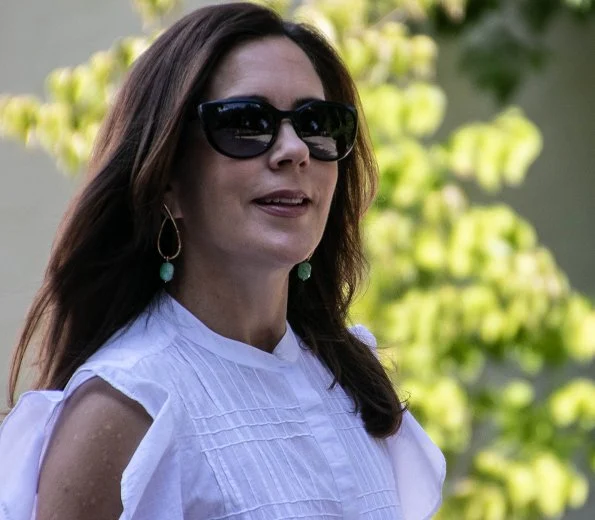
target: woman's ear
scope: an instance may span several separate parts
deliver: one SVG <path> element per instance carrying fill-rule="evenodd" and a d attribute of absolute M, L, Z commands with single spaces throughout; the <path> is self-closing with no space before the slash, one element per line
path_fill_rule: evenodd
<path fill-rule="evenodd" d="M 183 219 L 183 214 L 181 208 L 179 193 L 179 182 L 172 181 L 167 187 L 164 197 L 164 203 L 166 204 L 174 219 Z"/>
<path fill-rule="evenodd" d="M 164 200 L 175 219 L 182 219 L 184 216 L 182 211 L 184 195 L 188 195 L 189 182 L 193 178 L 189 176 L 195 171 L 196 157 L 195 159 L 196 147 L 192 144 L 197 142 L 198 137 L 199 127 L 195 125 L 191 125 L 185 133 L 179 145 L 177 155 L 172 166 L 174 173 L 171 175 L 165 191 Z"/>

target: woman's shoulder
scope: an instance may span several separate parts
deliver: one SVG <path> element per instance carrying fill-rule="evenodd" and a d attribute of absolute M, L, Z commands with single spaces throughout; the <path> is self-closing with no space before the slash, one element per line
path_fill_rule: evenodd
<path fill-rule="evenodd" d="M 152 423 L 152 419 L 140 404 L 116 390 L 109 383 L 98 377 L 94 377 L 82 384 L 66 402 L 51 436 L 39 474 L 37 513 L 39 518 L 52 518 L 56 516 L 67 518 L 97 518 L 118 517 L 122 510 L 120 498 L 120 482 L 124 471 L 141 441 Z"/>
<path fill-rule="evenodd" d="M 361 324 L 356 324 L 348 328 L 350 333 L 363 343 L 367 345 L 373 350 L 375 350 L 377 346 L 377 341 L 374 335 L 365 325 Z"/>
<path fill-rule="evenodd" d="M 136 365 L 146 359 L 164 352 L 175 342 L 176 332 L 162 316 L 163 311 L 159 305 L 152 304 L 135 319 L 112 335 L 80 368 L 102 365 L 118 367 L 122 369 L 134 369 Z"/>
<path fill-rule="evenodd" d="M 409 410 L 404 413 L 401 426 L 397 433 L 387 438 L 387 444 L 397 482 L 398 491 L 405 518 L 431 518 L 437 511 L 442 501 L 442 490 L 446 474 L 446 461 L 441 451 L 428 435 Z M 376 353 L 377 341 L 374 335 L 366 326 L 359 324 L 349 328 L 351 334 L 367 345 Z M 416 478 L 409 478 L 414 473 Z"/>
<path fill-rule="evenodd" d="M 98 377 L 125 396 L 139 403 L 153 419 L 162 411 L 166 403 L 169 409 L 175 409 L 175 381 L 177 377 L 175 349 L 177 333 L 163 317 L 162 312 L 158 307 L 149 307 L 131 323 L 116 333 L 96 352 L 81 365 L 73 375 L 64 390 L 64 398 L 68 398 L 80 386 L 93 377 Z"/>
<path fill-rule="evenodd" d="M 47 482 L 56 483 L 52 474 L 67 464 L 68 458 L 63 456 L 60 449 L 77 459 L 77 442 L 91 465 L 94 454 L 108 465 L 103 468 L 118 471 L 120 476 L 121 499 L 128 518 L 145 507 L 139 501 L 142 494 L 155 492 L 168 497 L 171 507 L 156 516 L 165 519 L 182 517 L 174 515 L 180 512 L 179 475 L 173 426 L 176 421 L 178 407 L 167 382 L 168 376 L 162 360 L 173 340 L 171 331 L 161 325 L 157 315 L 145 312 L 132 323 L 120 331 L 77 369 L 63 390 L 32 391 L 24 393 L 0 426 L 0 458 L 9 470 L 0 472 L 0 512 L 8 510 L 10 519 L 29 520 L 35 507 L 36 491 L 46 453 L 50 462 Z M 69 480 L 76 483 L 77 471 L 66 473 Z M 103 467 L 99 463 L 95 469 L 101 473 Z"/>
<path fill-rule="evenodd" d="M 94 481 L 98 486 L 94 494 L 95 499 L 104 499 L 103 491 L 113 497 L 113 490 L 103 488 L 102 480 L 112 478 L 118 499 L 122 504 L 126 518 L 160 518 L 166 520 L 182 518 L 182 505 L 180 493 L 180 475 L 174 429 L 175 419 L 170 393 L 159 382 L 136 378 L 125 371 L 94 370 L 89 367 L 76 373 L 64 390 L 25 392 L 0 426 L 0 459 L 4 468 L 0 473 L 0 517 L 15 520 L 30 520 L 36 507 L 37 491 L 46 454 L 50 463 L 47 467 L 46 482 L 57 485 L 63 484 L 75 492 L 77 483 Z M 146 511 L 141 496 L 163 496 L 163 504 L 152 504 L 156 511 Z M 83 513 L 68 517 L 93 518 Z M 51 448 L 55 438 L 59 448 Z M 74 467 L 81 459 L 86 462 Z"/>

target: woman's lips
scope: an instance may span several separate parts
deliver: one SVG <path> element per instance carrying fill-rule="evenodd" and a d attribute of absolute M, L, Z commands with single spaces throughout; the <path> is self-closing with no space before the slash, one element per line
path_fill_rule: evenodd
<path fill-rule="evenodd" d="M 295 218 L 303 215 L 308 211 L 311 201 L 304 192 L 299 190 L 285 189 L 282 189 L 270 192 L 262 197 L 254 200 L 254 203 L 265 212 L 274 216 L 290 218 Z"/>
<path fill-rule="evenodd" d="M 302 203 L 297 204 L 293 202 L 291 203 L 286 203 L 281 201 L 275 202 L 254 201 L 255 204 L 263 211 L 271 215 L 280 217 L 291 218 L 296 218 L 305 214 L 308 210 L 311 202 L 305 198 Z"/>

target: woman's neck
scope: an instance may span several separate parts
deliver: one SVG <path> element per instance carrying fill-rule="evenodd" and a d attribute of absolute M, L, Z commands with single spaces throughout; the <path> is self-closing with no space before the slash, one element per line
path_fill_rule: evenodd
<path fill-rule="evenodd" d="M 286 327 L 288 283 L 288 269 L 269 272 L 260 271 L 247 273 L 245 269 L 230 269 L 223 266 L 205 269 L 197 265 L 185 266 L 182 273 L 176 273 L 175 283 L 170 288 L 170 293 L 185 307 L 213 331 L 225 337 L 245 343 L 268 352 L 273 350 L 285 333 Z"/>

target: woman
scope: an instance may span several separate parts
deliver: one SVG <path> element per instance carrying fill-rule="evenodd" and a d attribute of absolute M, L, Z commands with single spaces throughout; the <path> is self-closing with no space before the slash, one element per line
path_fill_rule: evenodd
<path fill-rule="evenodd" d="M 359 223 L 374 188 L 376 170 L 353 83 L 340 59 L 322 37 L 304 26 L 283 21 L 266 8 L 240 2 L 196 10 L 165 32 L 137 61 L 113 105 L 96 145 L 89 180 L 69 212 L 51 258 L 44 284 L 30 312 L 13 363 L 10 382 L 12 399 L 23 359 L 34 338 L 39 341 L 37 390 L 23 395 L 0 429 L 0 458 L 3 464 L 0 498 L 0 519 L 215 519 L 357 518 L 418 520 L 432 516 L 439 504 L 444 472 L 444 458 L 400 402 L 373 351 L 374 338 L 362 327 L 346 328 L 347 311 L 364 265 Z"/>

